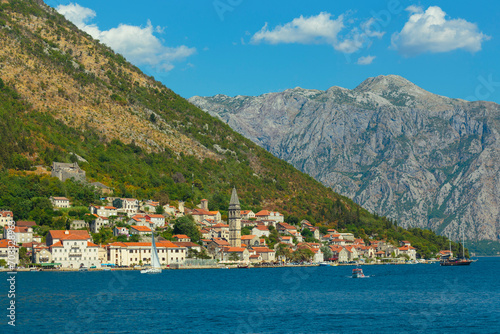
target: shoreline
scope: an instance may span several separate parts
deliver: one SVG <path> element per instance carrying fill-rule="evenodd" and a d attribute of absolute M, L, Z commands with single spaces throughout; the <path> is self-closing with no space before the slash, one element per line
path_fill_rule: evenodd
<path fill-rule="evenodd" d="M 198 266 L 184 266 L 175 268 L 167 267 L 161 270 L 185 270 L 208 269 L 244 269 L 267 268 L 283 268 L 306 267 L 318 267 L 322 265 L 318 264 L 301 264 L 299 265 L 277 265 L 255 266 L 250 266 L 243 268 L 239 268 L 238 265 L 220 265 Z M 353 263 L 347 263 L 343 264 L 330 264 L 325 267 L 351 266 L 391 265 L 414 265 L 415 263 L 363 263 L 359 264 Z M 90 268 L 86 271 L 80 271 L 83 272 L 93 272 L 116 271 L 139 271 L 147 268 L 111 268 L 110 266 L 109 270 L 101 268 Z M 60 269 L 47 269 L 39 270 L 37 271 L 50 272 L 79 272 L 79 268 L 62 268 Z M 14 270 L 4 269 L 0 269 L 0 272 L 32 272 L 31 268 L 22 268 Z M 430 264 L 439 263 L 439 261 L 430 261 L 427 263 L 416 263 L 418 264 Z"/>

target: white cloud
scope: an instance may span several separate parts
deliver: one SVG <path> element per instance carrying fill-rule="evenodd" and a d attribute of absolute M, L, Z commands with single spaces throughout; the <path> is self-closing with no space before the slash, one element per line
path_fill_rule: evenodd
<path fill-rule="evenodd" d="M 59 5 L 56 9 L 59 13 L 63 15 L 68 20 L 72 22 L 77 26 L 83 26 L 90 19 L 94 18 L 97 14 L 91 9 L 83 7 L 77 4 L 72 3 L 68 5 Z"/>
<path fill-rule="evenodd" d="M 316 16 L 306 17 L 301 16 L 292 20 L 291 22 L 276 27 L 272 30 L 268 29 L 267 22 L 260 31 L 254 34 L 251 40 L 254 43 L 259 43 L 262 41 L 272 44 L 287 43 L 314 44 L 315 43 L 334 43 L 337 39 L 337 35 L 344 26 L 342 15 L 332 21 L 330 13 L 322 12 Z"/>
<path fill-rule="evenodd" d="M 362 65 L 367 65 L 371 64 L 376 57 L 377 56 L 372 56 L 368 55 L 370 56 L 361 57 L 358 59 L 357 64 Z"/>
<path fill-rule="evenodd" d="M 462 19 L 447 19 L 446 14 L 440 7 L 432 6 L 424 11 L 422 7 L 415 6 L 411 6 L 406 9 L 411 15 L 401 31 L 392 35 L 392 47 L 405 56 L 413 56 L 426 52 L 437 53 L 446 52 L 458 49 L 463 49 L 470 52 L 476 52 L 481 50 L 481 45 L 483 41 L 490 39 L 490 37 L 480 32 L 476 24 L 468 22 Z"/>
<path fill-rule="evenodd" d="M 251 37 L 251 43 L 256 44 L 263 42 L 270 44 L 289 44 L 293 43 L 300 44 L 326 44 L 331 45 L 338 51 L 345 53 L 351 53 L 355 52 L 371 43 L 371 38 L 381 38 L 385 32 L 380 32 L 372 30 L 372 26 L 375 21 L 374 17 L 362 23 L 359 28 L 355 27 L 344 36 L 340 36 L 341 31 L 346 27 L 344 23 L 344 14 L 340 15 L 335 19 L 332 19 L 332 14 L 322 11 L 319 15 L 307 17 L 301 16 L 283 25 L 279 25 L 270 30 L 267 23 L 256 33 Z M 347 23 L 353 23 L 354 20 L 350 19 Z"/>
<path fill-rule="evenodd" d="M 184 45 L 176 47 L 169 47 L 163 44 L 153 33 L 163 33 L 163 28 L 159 27 L 154 28 L 149 20 L 144 27 L 121 24 L 117 27 L 108 30 L 102 31 L 94 24 L 87 23 L 97 15 L 94 11 L 76 4 L 71 4 L 67 5 L 60 5 L 55 9 L 79 28 L 110 47 L 116 52 L 120 53 L 128 60 L 136 65 L 148 65 L 162 71 L 168 71 L 174 68 L 173 62 L 182 61 L 196 52 L 196 48 L 191 48 Z"/>

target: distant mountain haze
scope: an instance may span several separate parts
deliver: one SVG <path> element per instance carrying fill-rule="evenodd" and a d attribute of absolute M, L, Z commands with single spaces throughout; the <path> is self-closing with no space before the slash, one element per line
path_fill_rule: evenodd
<path fill-rule="evenodd" d="M 367 79 L 353 90 L 333 86 L 327 91 L 297 88 L 255 97 L 218 95 L 211 97 L 193 97 L 188 100 L 210 114 L 225 121 L 234 129 L 266 149 L 340 193 L 353 199 L 367 209 L 397 219 L 403 227 L 413 226 L 429 228 L 458 240 L 459 231 L 463 230 L 467 239 L 499 240 L 500 236 L 500 152 L 499 148 L 500 114 L 498 104 L 483 101 L 473 102 L 440 96 L 426 91 L 400 76 L 386 75 Z"/>

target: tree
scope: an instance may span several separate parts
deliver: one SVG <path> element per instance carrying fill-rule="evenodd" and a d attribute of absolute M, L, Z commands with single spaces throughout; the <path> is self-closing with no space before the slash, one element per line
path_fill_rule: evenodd
<path fill-rule="evenodd" d="M 292 256 L 295 261 L 302 262 L 309 261 L 313 258 L 314 254 L 314 252 L 309 249 L 305 248 L 301 249 L 299 249 L 292 253 Z"/>
<path fill-rule="evenodd" d="M 174 234 L 184 234 L 190 237 L 193 242 L 197 242 L 200 240 L 201 236 L 200 232 L 193 219 L 191 216 L 184 216 L 177 219 L 174 224 Z"/>
<path fill-rule="evenodd" d="M 198 188 L 199 190 L 203 190 L 204 188 L 202 181 L 198 179 L 194 180 L 193 183 L 194 187 Z"/>
<path fill-rule="evenodd" d="M 234 252 L 230 254 L 228 259 L 232 261 L 236 261 L 240 260 L 240 258 L 238 254 L 239 253 Z"/>
<path fill-rule="evenodd" d="M 97 233 L 93 233 L 92 236 L 94 243 L 99 244 L 105 244 L 113 238 L 113 233 L 111 229 L 109 228 L 101 228 L 99 232 Z"/>
<path fill-rule="evenodd" d="M 6 267 L 7 265 L 7 264 L 6 260 L 2 259 L 0 259 L 0 267 Z"/>
<path fill-rule="evenodd" d="M 207 253 L 205 248 L 202 248 L 201 252 L 199 252 L 197 257 L 201 259 L 209 259 L 211 258 Z"/>
<path fill-rule="evenodd" d="M 251 229 L 248 227 L 245 227 L 241 228 L 241 233 L 242 237 L 244 235 L 251 235 Z"/>
<path fill-rule="evenodd" d="M 331 249 L 329 249 L 331 248 L 327 246 L 323 246 L 319 249 L 323 252 L 324 256 L 324 259 L 329 259 L 333 257 L 333 253 Z"/>
<path fill-rule="evenodd" d="M 301 231 L 301 235 L 304 237 L 313 237 L 313 233 L 307 228 L 305 228 Z"/>
<path fill-rule="evenodd" d="M 299 220 L 296 216 L 290 215 L 285 218 L 285 222 L 292 225 L 298 225 L 299 221 Z"/>
<path fill-rule="evenodd" d="M 197 250 L 193 249 L 189 249 L 187 253 L 187 258 L 197 258 L 197 257 L 199 253 Z"/>
<path fill-rule="evenodd" d="M 159 205 L 157 207 L 156 205 L 155 213 L 158 214 L 162 214 L 164 213 L 164 209 L 163 206 Z"/>
<path fill-rule="evenodd" d="M 276 250 L 276 256 L 279 257 L 286 258 L 284 259 L 289 260 L 291 257 L 291 251 L 288 245 L 283 244 L 279 244 Z"/>
<path fill-rule="evenodd" d="M 31 262 L 27 253 L 27 248 L 23 247 L 20 247 L 19 250 L 19 260 L 21 265 L 26 265 Z"/>

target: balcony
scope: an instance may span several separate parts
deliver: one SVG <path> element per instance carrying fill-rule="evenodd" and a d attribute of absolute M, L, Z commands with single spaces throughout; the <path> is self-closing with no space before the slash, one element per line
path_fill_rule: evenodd
<path fill-rule="evenodd" d="M 71 253 L 67 255 L 70 257 L 81 257 L 82 255 L 82 253 Z"/>

